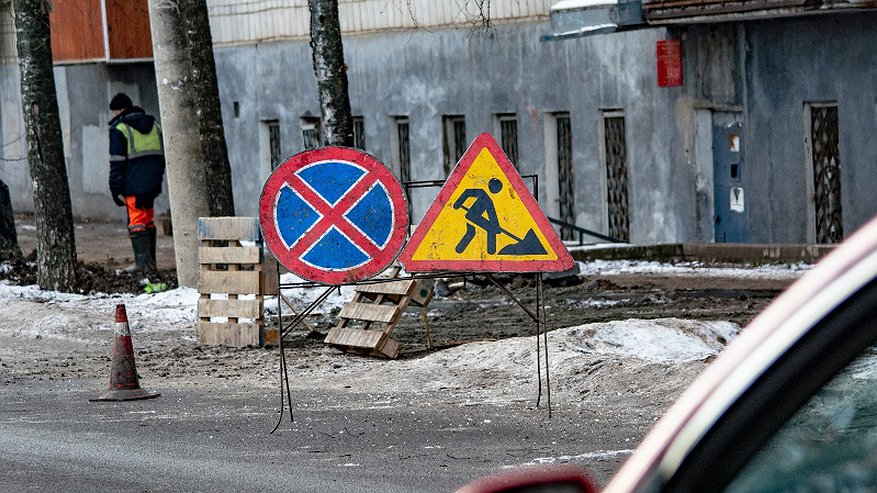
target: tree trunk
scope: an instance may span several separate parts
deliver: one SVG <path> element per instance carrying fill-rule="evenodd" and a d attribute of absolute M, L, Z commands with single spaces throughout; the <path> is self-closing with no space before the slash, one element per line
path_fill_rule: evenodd
<path fill-rule="evenodd" d="M 76 254 L 71 202 L 62 139 L 50 44 L 49 5 L 45 0 L 14 0 L 15 20 L 28 158 L 33 188 L 37 234 L 37 253 L 38 283 L 41 288 L 69 292 L 75 291 L 75 276 Z"/>
<path fill-rule="evenodd" d="M 192 66 L 192 80 L 199 117 L 202 153 L 204 157 L 205 175 L 210 216 L 235 216 L 230 165 L 224 133 L 208 12 L 206 0 L 181 0 L 187 31 L 187 37 Z"/>
<path fill-rule="evenodd" d="M 4 182 L 0 181 L 0 258 L 6 258 L 20 256 L 21 252 L 20 247 L 18 243 L 10 194 L 8 186 Z"/>
<path fill-rule="evenodd" d="M 198 249 L 200 245 L 197 233 L 197 219 L 210 215 L 205 175 L 193 83 L 191 79 L 191 60 L 189 56 L 183 13 L 177 0 L 149 0 L 149 6 L 156 76 L 168 174 L 168 185 L 178 282 L 180 286 L 196 287 L 199 274 Z"/>
<path fill-rule="evenodd" d="M 354 143 L 353 134 L 353 124 L 348 91 L 347 67 L 344 63 L 344 59 L 337 0 L 308 0 L 311 18 L 310 29 L 314 70 L 317 78 L 324 132 L 327 144 L 352 147 Z"/>

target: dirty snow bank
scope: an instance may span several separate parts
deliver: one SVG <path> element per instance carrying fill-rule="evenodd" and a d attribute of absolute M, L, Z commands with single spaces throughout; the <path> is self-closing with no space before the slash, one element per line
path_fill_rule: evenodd
<path fill-rule="evenodd" d="M 23 286 L 10 285 L 5 281 L 0 281 L 0 304 L 4 305 L 0 312 L 0 318 L 6 319 L 0 325 L 0 334 L 4 333 L 18 337 L 43 337 L 67 340 L 87 341 L 92 337 L 105 339 L 105 332 L 113 329 L 116 304 L 125 304 L 131 330 L 135 332 L 180 330 L 193 327 L 197 321 L 196 311 L 199 294 L 194 288 L 180 288 L 157 294 L 116 294 L 110 295 L 101 293 L 90 295 L 73 294 L 41 290 L 37 285 Z"/>
<path fill-rule="evenodd" d="M 705 365 L 704 360 L 718 353 L 740 330 L 737 325 L 727 322 L 713 322 L 667 318 L 654 320 L 630 320 L 588 324 L 551 331 L 548 335 L 550 379 L 557 403 L 581 402 L 585 395 L 598 400 L 594 405 L 610 405 L 604 397 L 632 393 L 674 397 Z M 326 371 L 328 361 L 298 362 L 293 381 L 304 387 L 316 385 L 341 391 L 353 385 L 360 390 L 381 388 L 389 397 L 400 392 L 437 393 L 462 405 L 477 402 L 503 403 L 532 400 L 538 385 L 536 337 L 513 337 L 494 342 L 475 342 L 429 354 L 421 358 L 387 361 L 359 358 L 335 359 L 331 371 Z M 327 350 L 321 357 L 333 357 Z M 540 362 L 544 378 L 544 358 Z M 388 378 L 390 374 L 403 378 Z"/>

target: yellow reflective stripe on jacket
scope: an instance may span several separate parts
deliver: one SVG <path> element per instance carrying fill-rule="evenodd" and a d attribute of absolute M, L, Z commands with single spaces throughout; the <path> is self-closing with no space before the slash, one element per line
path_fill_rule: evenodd
<path fill-rule="evenodd" d="M 152 129 L 149 133 L 142 133 L 133 128 L 129 125 L 120 122 L 114 127 L 126 136 L 127 144 L 128 159 L 151 155 L 162 155 L 163 151 L 159 124 L 155 122 Z"/>

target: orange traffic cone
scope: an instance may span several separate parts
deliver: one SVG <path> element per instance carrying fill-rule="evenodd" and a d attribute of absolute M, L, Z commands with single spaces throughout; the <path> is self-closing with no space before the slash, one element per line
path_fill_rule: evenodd
<path fill-rule="evenodd" d="M 108 390 L 95 399 L 89 401 L 120 401 L 144 399 L 158 397 L 160 393 L 148 392 L 140 387 L 134 359 L 132 339 L 130 333 L 126 311 L 124 304 L 117 304 L 115 314 L 115 327 L 111 361 L 111 376 Z"/>

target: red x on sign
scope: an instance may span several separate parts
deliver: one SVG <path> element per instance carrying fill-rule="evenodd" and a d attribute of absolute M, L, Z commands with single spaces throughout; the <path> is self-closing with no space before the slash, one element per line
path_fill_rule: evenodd
<path fill-rule="evenodd" d="M 266 181 L 260 201 L 260 220 L 266 242 L 277 259 L 291 271 L 303 278 L 327 284 L 343 284 L 368 278 L 380 272 L 394 260 L 404 242 L 407 223 L 407 205 L 400 185 L 391 172 L 372 156 L 353 149 L 329 147 L 297 154 L 279 166 Z"/>

